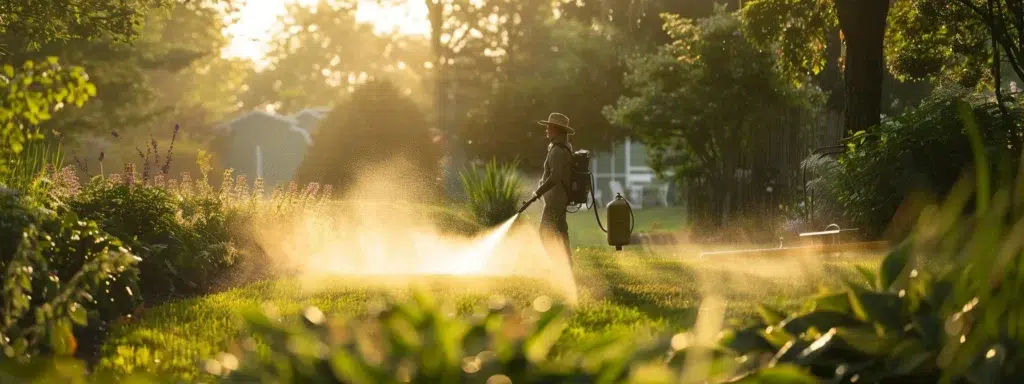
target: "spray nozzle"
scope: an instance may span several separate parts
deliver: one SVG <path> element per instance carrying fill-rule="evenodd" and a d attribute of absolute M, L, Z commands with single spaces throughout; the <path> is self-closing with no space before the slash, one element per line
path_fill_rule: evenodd
<path fill-rule="evenodd" d="M 534 195 L 531 199 L 525 202 L 524 203 L 517 213 L 517 215 L 522 213 L 533 203 L 537 200 L 539 199 L 539 195 Z"/>

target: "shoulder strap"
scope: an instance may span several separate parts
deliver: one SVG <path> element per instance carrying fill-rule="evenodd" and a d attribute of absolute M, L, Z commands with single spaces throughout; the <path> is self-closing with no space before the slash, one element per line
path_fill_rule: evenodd
<path fill-rule="evenodd" d="M 564 143 L 552 143 L 554 146 L 559 147 L 564 149 L 571 154 L 571 151 L 569 147 Z"/>
<path fill-rule="evenodd" d="M 563 143 L 552 143 L 553 146 L 559 147 L 565 150 L 572 156 L 572 152 L 567 144 Z M 560 183 L 567 195 L 569 194 L 571 189 L 565 184 L 565 180 Z M 571 174 L 574 164 L 574 163 L 570 160 L 568 165 Z M 570 174 L 570 178 L 572 177 Z"/>

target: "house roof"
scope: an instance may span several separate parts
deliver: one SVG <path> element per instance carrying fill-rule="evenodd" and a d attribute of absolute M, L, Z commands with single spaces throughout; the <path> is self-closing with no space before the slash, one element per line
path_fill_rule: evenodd
<path fill-rule="evenodd" d="M 286 116 L 275 114 L 263 110 L 255 109 L 248 113 L 240 116 L 232 120 L 227 123 L 228 125 L 232 125 L 237 122 L 252 115 L 260 115 L 274 119 L 280 120 L 283 122 L 291 123 L 293 124 L 298 122 L 294 118 L 290 116 Z"/>
<path fill-rule="evenodd" d="M 231 120 L 217 125 L 217 130 L 223 132 L 230 131 L 232 126 L 234 126 L 237 122 L 255 115 L 259 115 L 284 122 L 293 125 L 298 124 L 298 121 L 292 117 L 274 114 L 260 109 L 253 109 L 246 113 L 242 114 Z"/>
<path fill-rule="evenodd" d="M 312 145 L 312 139 L 310 133 L 304 129 L 303 129 L 297 125 L 292 125 L 291 127 L 290 125 L 290 130 L 298 132 L 303 137 L 306 144 L 308 145 Z"/>
<path fill-rule="evenodd" d="M 308 115 L 320 119 L 326 117 L 326 114 L 329 113 L 330 109 L 329 107 L 315 107 L 301 110 L 292 115 L 291 118 L 296 119 L 300 118 L 302 116 Z"/>
<path fill-rule="evenodd" d="M 217 129 L 223 133 L 227 133 L 233 130 L 234 125 L 240 121 L 253 116 L 261 116 L 270 118 L 281 122 L 287 124 L 289 130 L 299 133 L 307 145 L 312 145 L 312 139 L 310 134 L 299 126 L 299 122 L 294 116 L 284 116 L 275 114 L 258 109 L 254 109 L 227 122 L 219 124 Z"/>

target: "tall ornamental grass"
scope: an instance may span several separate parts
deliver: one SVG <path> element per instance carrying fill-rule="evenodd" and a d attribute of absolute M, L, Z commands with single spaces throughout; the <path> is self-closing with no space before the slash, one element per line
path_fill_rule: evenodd
<path fill-rule="evenodd" d="M 64 160 L 60 142 L 54 143 L 47 140 L 34 140 L 26 143 L 22 151 L 16 154 L 11 152 L 3 153 L 6 157 L 5 162 L 9 168 L 7 173 L 0 178 L 0 183 L 9 188 L 33 194 L 46 192 L 45 179 L 39 176 L 45 173 L 48 167 L 60 169 Z"/>
<path fill-rule="evenodd" d="M 502 223 L 515 214 L 518 209 L 521 198 L 522 179 L 516 171 L 520 162 L 517 158 L 511 162 L 500 165 L 494 158 L 481 169 L 475 164 L 469 169 L 464 169 L 460 174 L 464 191 L 468 198 L 468 206 L 470 211 L 483 226 L 493 226 Z"/>

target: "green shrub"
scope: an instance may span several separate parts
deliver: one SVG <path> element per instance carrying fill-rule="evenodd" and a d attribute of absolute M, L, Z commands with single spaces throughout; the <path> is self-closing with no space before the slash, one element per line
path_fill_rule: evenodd
<path fill-rule="evenodd" d="M 481 170 L 475 165 L 460 174 L 464 191 L 468 198 L 469 209 L 481 224 L 488 227 L 500 224 L 512 217 L 520 207 L 522 182 L 517 172 L 519 159 L 500 165 L 493 159 Z"/>
<path fill-rule="evenodd" d="M 861 270 L 867 284 L 848 281 L 843 291 L 825 293 L 808 301 L 805 310 L 790 314 L 763 308 L 761 322 L 731 333 L 722 340 L 722 356 L 744 357 L 752 371 L 760 367 L 759 360 L 807 366 L 818 377 L 829 382 L 920 383 L 928 382 L 969 383 L 1024 382 L 1024 326 L 1019 298 L 1024 294 L 1024 245 L 1021 241 L 1024 215 L 1024 173 L 1018 176 L 1018 184 L 990 193 L 992 179 L 969 103 L 952 106 L 968 127 L 967 141 L 978 158 L 973 200 L 969 182 L 957 184 L 942 205 L 931 205 L 924 209 L 912 234 L 886 256 L 878 273 Z"/>
<path fill-rule="evenodd" d="M 875 235 L 886 229 L 897 210 L 911 192 L 920 189 L 941 197 L 949 192 L 957 179 L 974 165 L 971 146 L 956 107 L 963 102 L 969 103 L 979 123 L 979 131 L 986 152 L 998 154 L 989 165 L 1005 164 L 1000 162 L 1014 157 L 1005 148 L 1014 147 L 1013 133 L 1020 131 L 1018 126 L 1007 127 L 995 102 L 985 97 L 960 89 L 951 88 L 938 91 L 927 99 L 915 110 L 883 123 L 869 134 L 857 133 L 849 145 L 849 150 L 835 162 L 820 162 L 816 170 L 823 178 L 811 184 L 817 188 L 815 195 L 825 199 L 830 198 L 842 207 L 845 220 Z M 1012 120 L 1018 124 L 1022 119 L 1022 110 L 1011 105 Z"/>
<path fill-rule="evenodd" d="M 411 302 L 391 303 L 364 317 L 346 320 L 328 317 L 315 307 L 309 307 L 302 314 L 283 321 L 272 309 L 246 314 L 247 332 L 238 355 L 226 352 L 204 364 L 209 373 L 222 376 L 229 382 L 472 383 L 607 382 L 677 382 L 681 360 L 672 358 L 670 338 L 646 343 L 624 334 L 613 334 L 603 340 L 577 346 L 556 356 L 551 353 L 551 348 L 568 324 L 567 309 L 543 296 L 536 299 L 531 307 L 521 311 L 497 302 L 471 317 L 457 317 L 448 309 L 424 295 L 416 295 Z M 788 367 L 779 367 L 749 378 L 743 382 L 810 383 L 808 377 Z M 769 374 L 776 374 L 776 380 L 764 380 Z"/>
<path fill-rule="evenodd" d="M 300 315 L 283 317 L 271 307 L 247 313 L 245 334 L 233 348 L 199 364 L 205 372 L 202 381 L 265 383 L 340 382 L 349 383 L 510 383 L 594 382 L 603 383 L 637 382 L 650 383 L 679 383 L 681 374 L 692 380 L 683 382 L 701 382 L 705 376 L 699 365 L 685 371 L 687 355 L 676 352 L 678 335 L 640 342 L 630 333 L 613 333 L 604 338 L 553 353 L 551 347 L 568 325 L 567 309 L 544 296 L 536 298 L 528 308 L 520 310 L 496 301 L 471 316 L 454 316 L 454 307 L 439 304 L 425 295 L 415 295 L 413 300 L 380 306 L 367 315 L 349 319 L 326 316 L 316 307 L 306 308 Z M 22 365 L 0 365 L 0 378 L 12 373 L 24 378 L 60 377 L 60 382 L 84 382 L 84 370 L 73 362 L 41 359 Z M 744 377 L 732 382 L 749 384 L 766 383 L 808 384 L 816 382 L 798 367 L 779 365 Z M 150 377 L 128 378 L 109 376 L 98 378 L 93 382 L 158 382 Z"/>
<path fill-rule="evenodd" d="M 229 227 L 230 216 L 223 204 L 216 197 L 204 196 L 175 197 L 164 189 L 140 184 L 121 183 L 115 184 L 102 181 L 91 182 L 71 203 L 73 209 L 84 217 L 98 222 L 104 230 L 122 239 L 143 259 L 139 266 L 144 284 L 142 294 L 147 301 L 160 301 L 176 296 L 189 296 L 207 292 L 212 283 L 234 264 L 238 255 L 232 242 Z"/>
<path fill-rule="evenodd" d="M 0 186 L 0 258 L 0 267 L 6 264 L 18 249 L 24 230 L 38 221 L 41 212 L 31 205 L 22 192 Z"/>
<path fill-rule="evenodd" d="M 0 250 L 0 271 L 3 275 L 0 299 L 0 345 L 6 358 L 24 359 L 40 354 L 65 355 L 75 351 L 77 343 L 72 333 L 74 326 L 90 326 L 76 335 L 88 334 L 108 321 L 129 313 L 137 306 L 138 278 L 135 268 L 137 259 L 124 248 L 119 240 L 103 232 L 94 222 L 82 220 L 74 213 L 61 206 L 54 210 L 31 206 L 20 195 L 8 191 L 0 194 L 0 216 L 3 220 L 0 235 L 4 243 Z"/>
<path fill-rule="evenodd" d="M 439 165 L 442 157 L 440 146 L 429 129 L 428 119 L 413 99 L 403 94 L 401 88 L 389 80 L 372 80 L 359 86 L 323 118 L 310 148 L 296 171 L 295 179 L 303 183 L 314 182 L 334 185 L 342 196 L 347 195 L 365 172 L 371 172 L 370 176 L 384 177 L 397 191 L 413 187 L 423 202 L 433 202 L 440 191 L 440 184 L 435 181 L 441 176 Z"/>

